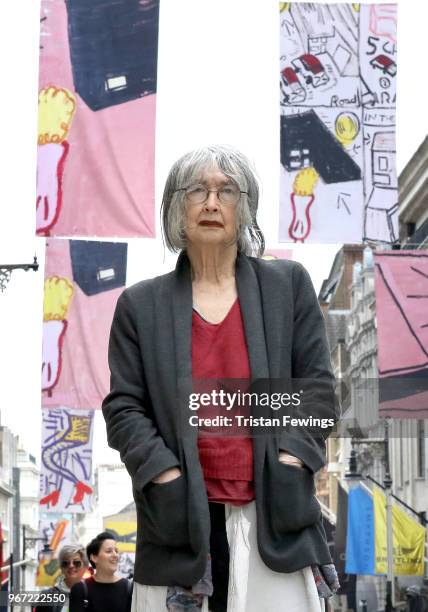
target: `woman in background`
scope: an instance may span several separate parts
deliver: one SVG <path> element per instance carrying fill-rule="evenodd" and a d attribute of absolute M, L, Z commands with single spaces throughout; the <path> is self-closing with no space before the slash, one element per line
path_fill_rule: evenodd
<path fill-rule="evenodd" d="M 89 562 L 95 570 L 94 575 L 74 585 L 70 593 L 70 612 L 83 612 L 87 610 L 94 612 L 130 612 L 132 593 L 131 583 L 126 578 L 121 578 L 116 574 L 119 560 L 119 553 L 116 540 L 110 532 L 101 532 L 88 545 L 86 551 Z"/>
<path fill-rule="evenodd" d="M 84 547 L 78 543 L 73 545 L 64 545 L 60 550 L 58 559 L 61 570 L 61 574 L 56 581 L 54 587 L 41 591 L 44 593 L 55 596 L 56 599 L 63 595 L 68 598 L 70 591 L 73 586 L 81 581 L 84 574 L 88 567 L 88 561 Z M 33 612 L 69 612 L 68 603 L 55 602 L 52 606 L 35 607 Z"/>

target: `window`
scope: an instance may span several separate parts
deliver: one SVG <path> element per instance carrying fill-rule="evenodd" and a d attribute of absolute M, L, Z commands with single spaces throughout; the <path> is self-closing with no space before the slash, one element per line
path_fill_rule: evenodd
<path fill-rule="evenodd" d="M 384 156 L 379 156 L 378 160 L 379 168 L 380 171 L 388 171 L 388 166 L 389 166 L 388 162 L 388 158 Z"/>

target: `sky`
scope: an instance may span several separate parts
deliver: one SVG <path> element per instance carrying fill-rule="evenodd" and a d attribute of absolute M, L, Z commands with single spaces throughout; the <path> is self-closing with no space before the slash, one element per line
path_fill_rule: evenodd
<path fill-rule="evenodd" d="M 247 153 L 256 166 L 262 187 L 260 207 L 260 223 L 271 246 L 288 246 L 276 244 L 272 211 L 277 200 L 279 145 L 276 140 L 277 100 L 263 94 L 277 79 L 278 36 L 277 21 L 277 2 L 263 0 L 263 12 L 259 1 L 243 0 L 161 0 L 161 18 L 157 105 L 156 192 L 157 208 L 164 180 L 171 163 L 184 152 L 196 146 L 214 142 L 231 143 Z M 0 53 L 2 57 L 0 87 L 0 109 L 2 142 L 1 183 L 0 263 L 29 263 L 36 254 L 41 265 L 39 272 L 15 272 L 5 294 L 0 295 L 0 320 L 1 424 L 11 428 L 26 449 L 38 458 L 40 453 L 40 378 L 44 241 L 35 237 L 35 217 L 34 213 L 37 124 L 37 98 L 39 5 L 35 0 L 3 3 L 0 24 Z M 397 126 L 397 165 L 400 172 L 428 133 L 425 74 L 420 58 L 425 56 L 426 24 L 428 20 L 428 4 L 419 0 L 403 0 L 399 7 L 399 36 Z M 157 240 L 143 245 L 131 241 L 128 285 L 173 266 L 173 258 L 165 254 L 161 242 Z M 328 274 L 335 254 L 341 245 L 293 246 L 293 258 L 300 261 L 308 268 L 317 291 Z M 107 448 L 100 412 L 96 416 L 94 460 L 105 463 L 118 461 L 117 453 Z M 151 252 L 151 267 L 143 253 Z"/>

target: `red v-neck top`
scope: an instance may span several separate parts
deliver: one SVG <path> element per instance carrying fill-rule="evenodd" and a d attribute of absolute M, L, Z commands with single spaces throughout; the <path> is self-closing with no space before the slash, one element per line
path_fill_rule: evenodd
<path fill-rule="evenodd" d="M 208 495 L 209 501 L 239 505 L 246 504 L 254 499 L 253 472 L 253 450 L 252 439 L 243 432 L 236 429 L 232 435 L 222 436 L 218 433 L 199 433 L 198 440 L 199 455 Z M 206 381 L 206 379 L 250 379 L 250 367 L 241 311 L 238 298 L 223 321 L 217 324 L 209 323 L 194 310 L 192 318 L 192 364 L 193 378 Z M 219 414 L 232 416 L 222 408 Z M 202 410 L 198 410 L 198 416 L 203 416 Z"/>

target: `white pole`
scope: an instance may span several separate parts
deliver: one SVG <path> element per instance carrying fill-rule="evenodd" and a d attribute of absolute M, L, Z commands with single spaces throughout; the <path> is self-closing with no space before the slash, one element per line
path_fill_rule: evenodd
<path fill-rule="evenodd" d="M 386 517 L 387 539 L 387 589 L 391 594 L 391 602 L 393 606 L 395 605 L 394 580 L 394 567 L 393 544 L 393 531 L 392 508 L 391 488 L 387 488 L 385 493 L 386 501 Z"/>
<path fill-rule="evenodd" d="M 384 481 L 386 505 L 387 550 L 387 572 L 386 595 L 385 612 L 391 612 L 395 603 L 394 574 L 393 538 L 392 503 L 392 499 L 391 495 L 392 491 L 392 481 L 390 472 L 389 455 L 389 424 L 387 419 L 385 419 L 385 443 L 384 450 L 385 468 Z"/>

